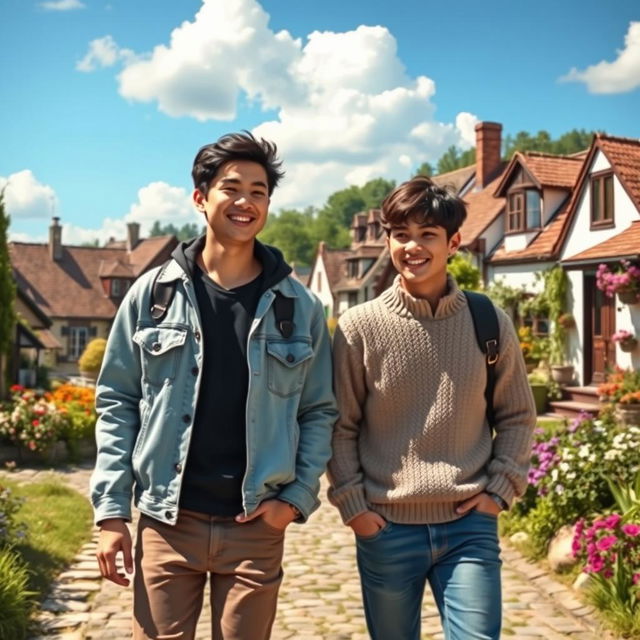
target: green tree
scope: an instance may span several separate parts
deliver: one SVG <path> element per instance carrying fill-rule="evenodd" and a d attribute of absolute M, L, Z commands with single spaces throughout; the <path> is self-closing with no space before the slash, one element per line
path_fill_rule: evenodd
<path fill-rule="evenodd" d="M 416 170 L 413 175 L 419 175 L 426 176 L 430 177 L 434 175 L 434 170 L 432 166 L 429 162 L 423 162 Z"/>
<path fill-rule="evenodd" d="M 395 187 L 395 181 L 386 180 L 382 178 L 376 178 L 368 182 L 360 188 L 361 194 L 365 204 L 364 210 L 380 208 L 383 201 L 386 197 Z"/>
<path fill-rule="evenodd" d="M 437 173 L 440 174 L 448 172 L 471 165 L 476 162 L 476 152 L 474 147 L 463 151 L 452 145 L 447 150 L 438 161 L 437 166 Z"/>
<path fill-rule="evenodd" d="M 16 289 L 11 266 L 8 247 L 8 231 L 11 217 L 5 212 L 4 199 L 4 191 L 0 191 L 0 398 L 5 396 L 7 385 L 7 372 L 10 353 L 13 342 L 14 330 L 16 319 L 14 303 L 15 304 Z"/>
<path fill-rule="evenodd" d="M 313 259 L 317 244 L 313 236 L 313 209 L 309 208 L 303 212 L 295 210 L 283 210 L 276 214 L 270 215 L 264 228 L 259 237 L 262 242 L 278 247 L 283 253 L 286 260 L 301 265 L 310 265 Z"/>
<path fill-rule="evenodd" d="M 477 290 L 481 289 L 481 277 L 480 270 L 474 265 L 470 254 L 465 251 L 458 251 L 450 260 L 447 269 L 450 274 L 454 277 L 458 285 L 461 289 L 472 290 Z"/>
<path fill-rule="evenodd" d="M 515 136 L 507 135 L 504 141 L 504 158 L 509 159 L 518 151 L 523 152 L 534 151 L 546 153 L 566 155 L 587 149 L 595 132 L 588 132 L 583 129 L 581 130 L 574 129 L 560 136 L 557 140 L 553 140 L 548 132 L 544 130 L 539 130 L 536 136 L 524 131 L 518 132 Z"/>
<path fill-rule="evenodd" d="M 197 223 L 185 223 L 180 229 L 171 223 L 163 225 L 158 221 L 155 221 L 149 233 L 150 237 L 173 235 L 180 241 L 188 240 L 204 232 L 204 228 L 201 229 Z"/>

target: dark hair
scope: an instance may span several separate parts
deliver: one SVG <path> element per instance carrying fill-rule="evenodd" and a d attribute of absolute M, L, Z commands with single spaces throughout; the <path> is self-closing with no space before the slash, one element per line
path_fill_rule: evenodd
<path fill-rule="evenodd" d="M 444 227 L 449 238 L 458 231 L 466 217 L 466 206 L 462 199 L 450 191 L 435 184 L 430 178 L 423 176 L 417 176 L 397 187 L 383 200 L 381 220 L 384 229 L 389 234 L 392 227 L 406 224 L 410 219 L 418 223 Z"/>
<path fill-rule="evenodd" d="M 222 165 L 227 162 L 235 160 L 244 160 L 258 163 L 265 169 L 268 185 L 268 192 L 270 197 L 284 173 L 281 168 L 282 163 L 277 156 L 277 148 L 274 143 L 261 138 L 257 140 L 248 130 L 237 133 L 227 134 L 219 138 L 216 142 L 201 147 L 195 157 L 192 172 L 194 187 L 206 196 L 211 182 Z"/>

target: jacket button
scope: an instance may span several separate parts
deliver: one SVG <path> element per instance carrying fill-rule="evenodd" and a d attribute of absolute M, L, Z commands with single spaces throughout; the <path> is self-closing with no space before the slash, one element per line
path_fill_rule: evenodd
<path fill-rule="evenodd" d="M 173 512 L 171 511 L 166 511 L 165 514 L 164 514 L 167 519 L 172 519 L 173 517 Z"/>
<path fill-rule="evenodd" d="M 296 360 L 295 359 L 294 355 L 290 354 L 289 353 L 286 357 L 287 362 L 292 363 Z"/>
<path fill-rule="evenodd" d="M 182 466 L 180 463 L 176 463 L 174 468 L 177 473 L 181 473 L 182 471 Z"/>
<path fill-rule="evenodd" d="M 200 330 L 196 330 L 195 334 L 194 335 L 196 341 L 200 341 L 201 335 L 199 331 Z"/>
<path fill-rule="evenodd" d="M 191 419 L 191 417 L 189 414 L 185 414 L 182 419 L 185 424 L 186 424 L 190 423 Z"/>
<path fill-rule="evenodd" d="M 161 347 L 161 344 L 158 342 L 156 342 L 152 344 L 152 350 L 155 351 L 159 351 Z"/>
<path fill-rule="evenodd" d="M 193 376 L 197 376 L 199 371 L 198 367 L 194 366 L 191 370 L 191 372 Z"/>

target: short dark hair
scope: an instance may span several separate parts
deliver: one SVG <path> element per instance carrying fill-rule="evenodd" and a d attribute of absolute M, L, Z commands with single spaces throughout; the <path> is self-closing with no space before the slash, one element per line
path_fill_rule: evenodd
<path fill-rule="evenodd" d="M 193 163 L 192 174 L 195 188 L 206 196 L 211 182 L 222 165 L 232 160 L 244 160 L 259 163 L 265 170 L 267 177 L 269 197 L 284 175 L 284 171 L 281 169 L 282 163 L 277 156 L 277 148 L 275 143 L 262 139 L 256 139 L 248 130 L 243 132 L 226 134 L 213 143 L 201 147 L 197 153 Z"/>
<path fill-rule="evenodd" d="M 429 178 L 425 176 L 417 176 L 397 187 L 383 200 L 381 220 L 384 229 L 388 235 L 393 227 L 406 224 L 410 219 L 419 223 L 443 227 L 446 231 L 448 239 L 458 231 L 466 217 L 466 206 L 462 199 L 447 189 L 437 185 Z"/>

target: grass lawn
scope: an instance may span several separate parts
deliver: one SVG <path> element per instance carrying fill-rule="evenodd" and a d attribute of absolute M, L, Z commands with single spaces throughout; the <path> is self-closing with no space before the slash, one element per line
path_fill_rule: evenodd
<path fill-rule="evenodd" d="M 92 513 L 88 500 L 53 476 L 48 480 L 35 483 L 15 483 L 6 473 L 0 476 L 2 484 L 10 488 L 15 495 L 25 499 L 17 515 L 17 521 L 27 524 L 27 534 L 24 541 L 15 547 L 28 565 L 32 573 L 29 588 L 37 592 L 40 599 L 44 597 L 52 580 L 71 562 L 83 544 L 90 539 L 92 527 Z"/>

